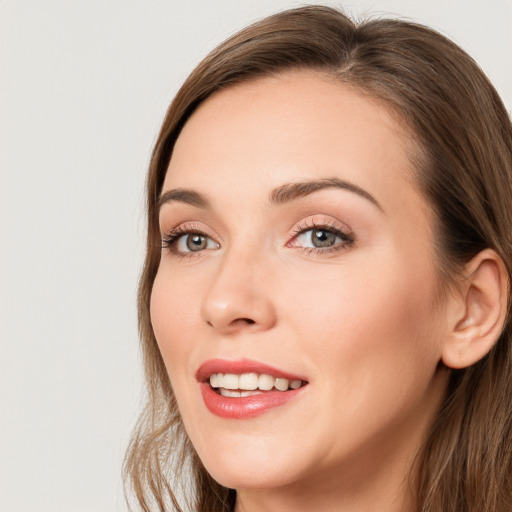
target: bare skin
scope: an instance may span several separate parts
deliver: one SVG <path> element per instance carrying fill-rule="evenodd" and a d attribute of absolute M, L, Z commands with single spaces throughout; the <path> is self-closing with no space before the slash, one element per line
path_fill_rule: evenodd
<path fill-rule="evenodd" d="M 428 205 L 414 184 L 407 154 L 409 139 L 400 122 L 381 104 L 315 73 L 293 72 L 232 87 L 211 96 L 193 115 L 178 138 L 162 192 L 187 189 L 201 201 L 173 197 L 161 207 L 160 224 L 163 238 L 175 235 L 163 250 L 151 300 L 152 322 L 187 432 L 205 467 L 222 485 L 237 489 L 237 512 L 273 511 L 400 512 L 408 508 L 408 479 L 414 457 L 436 413 L 446 387 L 448 371 L 438 369 L 450 332 L 450 322 L 433 303 L 440 298 L 434 254 L 433 224 Z M 307 384 L 301 394 L 284 405 L 249 419 L 225 419 L 211 413 L 205 406 L 195 375 L 199 365 L 213 358 L 255 360 L 303 377 Z M 297 187 L 297 182 L 317 185 Z"/>

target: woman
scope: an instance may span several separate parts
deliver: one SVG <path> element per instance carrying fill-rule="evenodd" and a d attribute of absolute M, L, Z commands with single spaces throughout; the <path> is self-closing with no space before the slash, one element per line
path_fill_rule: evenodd
<path fill-rule="evenodd" d="M 453 43 L 426 27 L 395 20 L 375 20 L 356 25 L 336 9 L 311 6 L 279 13 L 250 26 L 220 45 L 191 74 L 170 106 L 155 148 L 148 177 L 148 245 L 139 296 L 139 310 L 149 402 L 135 433 L 126 461 L 127 473 L 142 510 L 180 508 L 175 493 L 189 495 L 188 508 L 201 511 L 493 511 L 512 509 L 510 445 L 512 380 L 509 305 L 512 256 L 512 131 L 510 121 L 497 93 L 473 61 Z M 191 490 L 178 478 L 189 469 L 194 476 Z"/>

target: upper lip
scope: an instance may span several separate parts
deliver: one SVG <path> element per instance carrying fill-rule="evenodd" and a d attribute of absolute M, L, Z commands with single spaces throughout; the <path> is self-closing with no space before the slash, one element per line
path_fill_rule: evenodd
<path fill-rule="evenodd" d="M 291 380 L 297 380 L 308 381 L 304 376 L 293 374 L 287 371 L 282 370 L 264 363 L 247 359 L 236 360 L 214 359 L 210 359 L 201 364 L 196 373 L 196 379 L 200 382 L 206 382 L 212 374 L 219 373 L 227 374 L 225 373 L 238 374 L 249 373 L 268 374 L 275 378 L 285 378 Z"/>

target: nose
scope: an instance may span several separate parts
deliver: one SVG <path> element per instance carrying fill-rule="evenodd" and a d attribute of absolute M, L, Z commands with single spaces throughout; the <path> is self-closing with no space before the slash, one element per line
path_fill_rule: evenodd
<path fill-rule="evenodd" d="M 259 332 L 269 329 L 276 324 L 276 312 L 272 298 L 272 280 L 263 261 L 257 262 L 255 258 L 251 258 L 240 254 L 232 254 L 231 256 L 224 258 L 217 269 L 217 272 L 206 292 L 201 305 L 201 314 L 206 324 L 224 334 L 231 334 L 243 330 L 247 330 L 251 332 Z"/>

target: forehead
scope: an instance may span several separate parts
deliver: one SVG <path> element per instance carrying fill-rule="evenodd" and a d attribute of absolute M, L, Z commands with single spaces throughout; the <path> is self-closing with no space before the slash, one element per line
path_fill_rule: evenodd
<path fill-rule="evenodd" d="M 194 113 L 185 125 L 176 143 L 163 189 L 182 187 L 206 190 L 212 195 L 235 191 L 240 196 L 254 196 L 285 182 L 336 177 L 350 181 L 376 195 L 384 196 L 394 190 L 411 186 L 411 166 L 408 155 L 413 144 L 406 128 L 397 115 L 379 101 L 349 86 L 335 82 L 330 76 L 310 71 L 294 71 L 233 86 L 211 95 Z"/>

